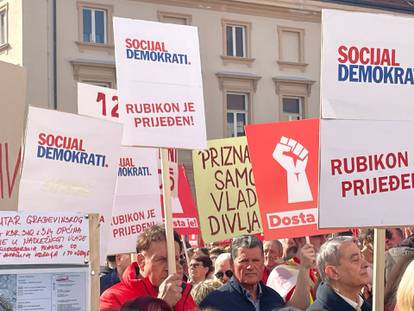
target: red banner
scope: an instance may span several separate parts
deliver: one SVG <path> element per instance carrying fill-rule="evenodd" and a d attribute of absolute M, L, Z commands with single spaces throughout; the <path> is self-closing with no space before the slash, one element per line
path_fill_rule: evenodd
<path fill-rule="evenodd" d="M 318 173 L 319 125 L 319 119 L 310 119 L 300 121 L 273 123 L 246 126 L 249 151 L 252 164 L 264 232 L 265 239 L 271 239 L 306 236 L 329 233 L 333 230 L 317 230 Z"/>

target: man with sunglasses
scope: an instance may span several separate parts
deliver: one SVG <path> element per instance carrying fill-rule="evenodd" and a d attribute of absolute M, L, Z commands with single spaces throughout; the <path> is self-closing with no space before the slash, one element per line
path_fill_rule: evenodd
<path fill-rule="evenodd" d="M 231 257 L 230 253 L 221 253 L 217 258 L 215 262 L 215 268 L 214 275 L 216 279 L 217 279 L 224 284 L 228 282 L 229 280 L 233 275 L 233 273 L 231 265 Z"/>

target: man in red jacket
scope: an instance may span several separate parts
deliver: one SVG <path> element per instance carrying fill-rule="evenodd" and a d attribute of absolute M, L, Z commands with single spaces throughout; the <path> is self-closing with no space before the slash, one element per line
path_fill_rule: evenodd
<path fill-rule="evenodd" d="M 166 243 L 165 230 L 163 225 L 155 225 L 145 230 L 139 235 L 137 243 L 137 262 L 132 263 L 125 272 L 122 281 L 106 290 L 102 295 L 100 299 L 100 311 L 107 311 L 120 310 L 121 306 L 126 302 L 140 297 L 147 296 L 157 297 L 162 299 L 168 303 L 175 311 L 187 311 L 198 310 L 190 294 L 191 289 L 191 285 L 184 283 L 180 277 L 176 274 L 168 275 L 167 247 Z M 174 232 L 175 255 L 177 267 L 179 264 L 179 258 L 181 241 L 178 234 Z"/>

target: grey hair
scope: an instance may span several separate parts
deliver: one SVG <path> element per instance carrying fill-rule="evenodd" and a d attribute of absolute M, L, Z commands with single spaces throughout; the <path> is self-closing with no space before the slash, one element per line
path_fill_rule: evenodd
<path fill-rule="evenodd" d="M 282 241 L 280 241 L 276 239 L 277 240 L 267 240 L 263 241 L 263 244 L 267 242 L 273 243 L 278 249 L 283 251 L 283 244 L 280 242 Z"/>
<path fill-rule="evenodd" d="M 263 257 L 263 243 L 256 236 L 252 235 L 244 235 L 233 239 L 231 246 L 231 257 L 233 261 L 237 257 L 239 248 L 252 248 L 259 247 Z"/>
<path fill-rule="evenodd" d="M 339 265 L 340 256 L 339 249 L 343 243 L 348 242 L 352 242 L 353 238 L 349 236 L 340 236 L 329 239 L 325 242 L 320 248 L 316 261 L 316 265 L 320 275 L 321 279 L 326 282 L 330 282 L 325 272 L 325 268 L 327 264 Z"/>

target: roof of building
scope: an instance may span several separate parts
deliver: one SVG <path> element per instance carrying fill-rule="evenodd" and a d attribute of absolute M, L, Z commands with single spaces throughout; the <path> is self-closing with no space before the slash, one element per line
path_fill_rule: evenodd
<path fill-rule="evenodd" d="M 322 1 L 342 4 L 367 7 L 391 11 L 399 12 L 403 13 L 414 14 L 414 0 L 322 0 Z"/>

